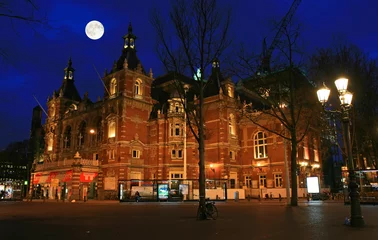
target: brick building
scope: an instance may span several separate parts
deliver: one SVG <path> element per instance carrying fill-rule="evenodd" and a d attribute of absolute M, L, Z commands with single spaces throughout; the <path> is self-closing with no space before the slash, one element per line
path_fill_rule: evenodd
<path fill-rule="evenodd" d="M 31 188 L 37 189 L 49 198 L 60 198 L 82 200 L 87 198 L 116 199 L 132 193 L 133 189 L 144 192 L 143 194 L 156 196 L 160 190 L 159 185 L 166 185 L 170 193 L 181 190 L 181 184 L 187 185 L 185 198 L 194 199 L 198 193 L 198 143 L 186 123 L 182 97 L 174 86 L 177 81 L 184 83 L 188 86 L 187 101 L 195 104 L 196 98 L 193 88 L 195 80 L 178 74 L 170 73 L 154 79 L 152 71 L 146 72 L 136 54 L 136 38 L 129 24 L 128 33 L 124 36 L 123 51 L 110 72 L 105 74 L 102 80 L 105 87 L 104 98 L 94 102 L 89 99 L 87 93 L 81 98 L 73 82 L 81 80 L 75 78 L 73 64 L 70 58 L 64 73 L 62 86 L 47 100 L 48 116 L 44 124 L 45 140 L 45 152 L 43 161 L 35 161 L 31 182 Z M 214 59 L 211 76 L 207 80 L 204 105 L 205 121 L 205 162 L 208 196 L 225 198 L 226 193 L 225 188 L 231 189 L 227 197 L 233 193 L 232 189 L 239 189 L 242 198 L 246 194 L 258 195 L 268 191 L 285 196 L 284 165 L 284 144 L 282 139 L 269 133 L 240 117 L 237 105 L 241 101 L 233 83 L 230 78 L 224 78 L 221 73 L 219 61 Z M 309 144 L 305 142 L 304 151 L 299 151 L 298 163 L 320 167 L 316 144 Z M 319 175 L 317 171 L 304 169 L 301 174 L 312 175 Z"/>

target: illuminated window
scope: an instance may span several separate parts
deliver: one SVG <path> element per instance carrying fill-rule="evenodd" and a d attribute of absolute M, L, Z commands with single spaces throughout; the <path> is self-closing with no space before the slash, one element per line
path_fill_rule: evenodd
<path fill-rule="evenodd" d="M 252 188 L 252 180 L 251 176 L 245 176 L 245 186 L 248 188 Z"/>
<path fill-rule="evenodd" d="M 53 149 L 53 136 L 49 136 L 48 139 L 48 144 L 47 149 L 48 151 L 52 151 Z"/>
<path fill-rule="evenodd" d="M 229 85 L 227 88 L 227 93 L 229 97 L 233 97 L 233 94 L 232 89 Z"/>
<path fill-rule="evenodd" d="M 109 123 L 108 128 L 108 138 L 112 138 L 116 136 L 116 123 L 113 121 Z"/>
<path fill-rule="evenodd" d="M 131 38 L 130 41 L 130 47 L 133 48 L 134 48 L 134 39 Z"/>
<path fill-rule="evenodd" d="M 55 116 L 55 106 L 53 103 L 50 108 L 50 116 L 53 117 Z"/>
<path fill-rule="evenodd" d="M 229 130 L 229 134 L 231 135 L 235 135 L 235 118 L 233 114 L 230 114 L 228 120 Z"/>
<path fill-rule="evenodd" d="M 262 132 L 259 132 L 255 134 L 254 139 L 254 151 L 255 159 L 264 158 L 268 157 L 267 152 L 267 141 L 266 134 Z"/>
<path fill-rule="evenodd" d="M 141 97 L 142 95 L 142 82 L 139 78 L 138 81 L 137 79 L 134 85 L 134 91 L 135 97 Z"/>
<path fill-rule="evenodd" d="M 110 83 L 110 95 L 112 96 L 116 94 L 117 88 L 116 90 L 117 86 L 117 82 L 115 78 L 113 78 Z"/>
<path fill-rule="evenodd" d="M 114 160 L 115 158 L 115 151 L 113 148 L 112 150 L 108 150 L 108 156 L 110 160 Z"/>
<path fill-rule="evenodd" d="M 259 178 L 259 186 L 261 187 L 265 187 L 263 188 L 267 187 L 266 179 L 266 175 L 260 175 Z"/>
<path fill-rule="evenodd" d="M 315 162 L 319 162 L 319 155 L 318 150 L 314 150 L 314 160 Z"/>
<path fill-rule="evenodd" d="M 282 174 L 274 174 L 274 179 L 275 187 L 278 188 L 282 187 L 283 183 L 282 185 Z"/>
<path fill-rule="evenodd" d="M 73 72 L 71 71 L 69 71 L 69 79 L 73 79 Z"/>

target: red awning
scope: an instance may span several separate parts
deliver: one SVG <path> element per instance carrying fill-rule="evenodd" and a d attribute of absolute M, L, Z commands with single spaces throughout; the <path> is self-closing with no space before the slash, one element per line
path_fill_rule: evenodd
<path fill-rule="evenodd" d="M 92 182 L 94 179 L 98 174 L 99 173 L 83 172 L 82 172 L 80 176 L 80 182 Z"/>

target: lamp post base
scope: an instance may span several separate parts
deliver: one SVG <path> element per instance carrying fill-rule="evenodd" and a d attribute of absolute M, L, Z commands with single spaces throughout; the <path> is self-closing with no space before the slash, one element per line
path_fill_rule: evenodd
<path fill-rule="evenodd" d="M 350 220 L 350 225 L 353 227 L 364 227 L 365 225 L 365 224 L 364 220 L 362 216 L 358 217 L 351 217 Z"/>
<path fill-rule="evenodd" d="M 349 180 L 350 178 L 349 186 L 350 194 L 351 210 L 351 214 L 350 223 L 352 227 L 363 227 L 365 224 L 361 211 L 360 200 L 360 196 L 358 190 L 358 186 L 356 182 L 356 178 L 354 170 L 350 170 L 349 173 Z"/>

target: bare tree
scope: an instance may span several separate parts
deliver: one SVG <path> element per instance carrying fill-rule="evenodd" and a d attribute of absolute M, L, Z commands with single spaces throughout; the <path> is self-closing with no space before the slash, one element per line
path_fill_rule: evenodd
<path fill-rule="evenodd" d="M 152 15 L 151 22 L 156 31 L 158 39 L 158 44 L 157 51 L 159 56 L 167 71 L 176 73 L 179 75 L 191 76 L 195 74 L 196 81 L 192 90 L 199 98 L 194 100 L 195 108 L 184 106 L 187 116 L 187 123 L 199 146 L 199 191 L 200 199 L 197 214 L 197 219 L 205 219 L 205 158 L 204 153 L 205 147 L 204 134 L 204 109 L 203 111 L 205 80 L 208 75 L 213 59 L 218 58 L 228 46 L 227 34 L 230 20 L 230 10 L 223 13 L 219 11 L 215 0 L 194 0 L 190 1 L 182 0 L 173 0 L 171 9 L 169 15 L 169 22 L 160 16 L 159 12 L 155 10 Z M 177 91 L 180 95 L 181 99 L 184 99 L 185 90 L 182 82 L 178 78 L 175 85 Z"/>
<path fill-rule="evenodd" d="M 36 25 L 47 25 L 47 18 L 44 16 L 40 17 L 38 13 L 39 9 L 33 0 L 24 0 L 18 4 L 12 1 L 0 0 L 0 19 L 8 19 L 14 31 L 16 32 L 15 25 L 16 21 L 21 21 L 27 24 L 32 28 Z M 8 54 L 6 50 L 0 47 L 0 55 L 3 59 L 8 60 Z"/>
<path fill-rule="evenodd" d="M 303 140 L 310 130 L 315 133 L 317 121 L 315 119 L 319 110 L 317 103 L 314 85 L 310 81 L 296 64 L 294 59 L 299 59 L 293 55 L 299 52 L 295 46 L 299 36 L 299 32 L 298 27 L 293 27 L 289 25 L 279 30 L 283 32 L 281 42 L 276 46 L 279 51 L 276 57 L 278 61 L 272 66 L 273 71 L 261 72 L 260 69 L 243 69 L 247 72 L 250 71 L 252 77 L 238 81 L 238 89 L 242 92 L 247 95 L 247 99 L 252 99 L 257 104 L 254 107 L 252 104 L 244 103 L 241 109 L 242 117 L 247 119 L 263 129 L 271 133 L 279 136 L 287 140 L 291 143 L 291 153 L 290 157 L 291 163 L 291 189 L 292 193 L 291 206 L 298 206 L 298 201 L 297 178 L 296 174 L 298 169 L 297 162 L 297 148 L 299 143 Z M 256 61 L 252 57 L 251 61 Z M 279 128 L 276 123 L 280 123 Z"/>

